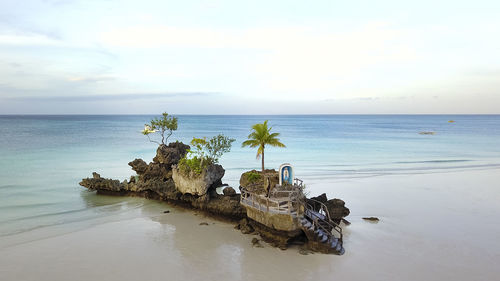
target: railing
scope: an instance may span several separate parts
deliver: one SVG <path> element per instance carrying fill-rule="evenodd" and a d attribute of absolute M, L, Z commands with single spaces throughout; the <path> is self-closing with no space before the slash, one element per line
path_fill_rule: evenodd
<path fill-rule="evenodd" d="M 327 207 L 322 202 L 312 199 L 306 199 L 314 202 L 314 204 L 319 206 L 318 211 L 310 204 L 306 202 L 300 191 L 292 190 L 276 190 L 271 192 L 269 197 L 250 192 L 243 188 L 241 191 L 241 195 L 240 200 L 241 204 L 255 208 L 262 211 L 286 214 L 293 216 L 300 216 L 304 215 L 309 217 L 316 228 L 332 235 L 335 230 L 339 236 L 339 241 L 342 242 L 343 237 L 342 228 L 337 224 L 331 220 Z M 300 208 L 300 206 L 304 206 L 305 210 Z M 277 195 L 287 195 L 285 196 L 275 196 Z"/>
<path fill-rule="evenodd" d="M 240 202 L 244 205 L 252 207 L 258 209 L 262 211 L 293 215 L 296 216 L 298 212 L 296 211 L 299 209 L 297 205 L 298 202 L 296 192 L 288 191 L 280 191 L 287 194 L 287 196 L 279 197 L 269 197 L 250 192 L 242 188 Z"/>
<path fill-rule="evenodd" d="M 320 229 L 327 233 L 333 234 L 334 229 L 339 235 L 339 241 L 343 242 L 342 241 L 343 237 L 342 228 L 337 224 L 331 220 L 327 207 L 322 202 L 312 199 L 308 199 L 319 205 L 319 209 L 318 214 L 324 216 L 324 219 L 313 212 L 307 212 L 307 210 L 311 210 L 315 211 L 314 207 L 308 203 L 305 203 L 306 207 L 305 214 L 310 217 L 315 226 Z M 329 229 L 323 225 L 321 223 L 327 224 Z"/>
<path fill-rule="evenodd" d="M 301 190 L 303 187 L 303 181 L 301 179 L 295 178 L 294 179 L 294 185 L 299 187 Z"/>
<path fill-rule="evenodd" d="M 298 200 L 301 196 L 302 192 L 299 190 L 284 190 L 276 188 L 274 189 L 272 189 L 269 193 L 269 197 L 272 198 L 287 198 L 290 200 L 294 201 Z"/>

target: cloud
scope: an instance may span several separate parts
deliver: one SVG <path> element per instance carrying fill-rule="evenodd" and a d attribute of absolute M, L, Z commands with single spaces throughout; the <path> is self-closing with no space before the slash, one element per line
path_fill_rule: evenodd
<path fill-rule="evenodd" d="M 60 41 L 49 37 L 43 34 L 14 34 L 0 34 L 0 45 L 50 45 L 54 46 L 56 45 L 60 45 Z"/>
<path fill-rule="evenodd" d="M 68 81 L 73 82 L 95 83 L 99 82 L 110 81 L 117 79 L 115 77 L 107 76 L 103 76 L 87 77 L 75 76 L 77 77 L 72 77 L 68 78 Z"/>
<path fill-rule="evenodd" d="M 241 60 L 239 67 L 244 68 L 250 78 L 255 81 L 256 92 L 267 97 L 271 91 L 275 95 L 299 99 L 304 92 L 313 92 L 321 98 L 334 92 L 341 95 L 350 95 L 353 87 L 359 87 L 358 81 L 365 75 L 374 76 L 383 72 L 372 68 L 389 68 L 399 65 L 410 64 L 418 59 L 417 52 L 410 42 L 411 35 L 387 22 L 374 21 L 347 28 L 332 26 L 325 27 L 311 26 L 297 26 L 254 28 L 190 28 L 161 25 L 141 25 L 120 27 L 104 30 L 99 36 L 101 43 L 108 48 L 136 49 L 165 50 L 169 48 L 180 48 L 186 53 L 193 49 L 219 49 L 224 51 L 242 50 L 252 52 L 252 61 Z"/>
<path fill-rule="evenodd" d="M 28 102 L 87 102 L 110 101 L 120 101 L 143 100 L 156 100 L 167 99 L 177 97 L 185 98 L 202 97 L 210 97 L 219 96 L 221 93 L 201 92 L 178 92 L 176 93 L 137 93 L 115 94 L 88 95 L 60 96 L 34 96 L 12 97 L 6 97 L 5 100 Z"/>

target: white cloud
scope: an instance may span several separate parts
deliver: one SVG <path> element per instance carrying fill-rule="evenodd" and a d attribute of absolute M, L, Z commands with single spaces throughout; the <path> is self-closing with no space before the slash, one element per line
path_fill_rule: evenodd
<path fill-rule="evenodd" d="M 265 91 L 258 91 L 264 95 L 268 95 L 270 91 L 279 96 L 283 93 L 289 96 L 294 94 L 310 91 L 327 93 L 345 91 L 359 80 L 361 73 L 367 68 L 375 65 L 412 62 L 417 58 L 416 51 L 405 41 L 406 35 L 403 30 L 394 29 L 389 23 L 373 22 L 345 32 L 341 26 L 333 30 L 327 28 L 321 29 L 310 27 L 285 27 L 234 29 L 184 28 L 159 25 L 121 27 L 103 31 L 99 36 L 101 43 L 109 48 L 142 49 L 183 48 L 209 48 L 253 50 L 256 54 L 254 59 L 246 65 L 241 66 L 248 75 L 257 81 L 256 85 Z"/>
<path fill-rule="evenodd" d="M 23 34 L 0 34 L 0 45 L 27 45 L 31 46 L 33 45 L 37 46 L 44 45 L 57 45 L 61 43 L 60 41 L 53 39 L 41 34 L 21 35 Z"/>
<path fill-rule="evenodd" d="M 10 16 L 0 19 L 0 84 L 5 86 L 0 95 L 79 95 L 92 94 L 109 95 L 127 91 L 135 93 L 178 92 L 214 92 L 227 94 L 223 100 L 211 100 L 217 110 L 251 113 L 275 113 L 275 102 L 285 100 L 294 104 L 294 112 L 306 113 L 393 112 L 417 112 L 454 111 L 458 100 L 488 112 L 498 85 L 496 72 L 500 64 L 500 40 L 497 17 L 478 5 L 473 5 L 481 13 L 470 13 L 469 7 L 460 14 L 452 13 L 460 5 L 433 4 L 432 16 L 423 4 L 366 4 L 367 13 L 362 13 L 356 5 L 327 1 L 327 5 L 292 5 L 265 3 L 242 4 L 236 1 L 195 4 L 178 1 L 159 1 L 155 4 L 145 5 L 132 1 L 79 1 L 65 5 L 50 5 L 46 2 L 33 1 L 26 4 L 30 9 L 22 8 L 14 2 L 0 5 Z M 179 102 L 176 107 L 194 113 L 206 112 L 206 101 L 195 100 L 188 103 Z M 150 110 L 145 104 L 140 110 Z M 440 104 L 432 97 L 438 95 Z M 461 75 L 471 72 L 475 75 Z"/>

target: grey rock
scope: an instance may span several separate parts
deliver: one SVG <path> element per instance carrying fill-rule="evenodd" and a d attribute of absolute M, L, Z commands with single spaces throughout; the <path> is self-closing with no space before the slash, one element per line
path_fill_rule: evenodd
<path fill-rule="evenodd" d="M 128 163 L 129 167 L 130 165 L 134 171 L 139 175 L 141 175 L 145 173 L 148 167 L 147 163 L 144 160 L 140 159 L 136 159 Z"/>
<path fill-rule="evenodd" d="M 93 172 L 93 176 L 92 178 L 88 178 L 82 179 L 82 180 L 79 184 L 84 187 L 88 188 L 90 190 L 99 190 L 116 191 L 118 192 L 124 188 L 124 184 L 119 182 L 119 180 L 116 180 L 101 178 L 99 174 L 95 172 Z"/>
<path fill-rule="evenodd" d="M 221 165 L 215 164 L 209 166 L 203 170 L 201 174 L 197 175 L 192 172 L 188 175 L 183 174 L 175 165 L 172 171 L 172 177 L 176 187 L 182 194 L 188 194 L 200 196 L 207 194 L 207 191 L 215 184 L 220 183 L 225 171 Z"/>
<path fill-rule="evenodd" d="M 236 192 L 232 187 L 228 186 L 223 189 L 223 194 L 226 196 L 231 196 L 236 194 Z"/>
<path fill-rule="evenodd" d="M 181 142 L 173 142 L 168 144 L 168 146 L 163 144 L 158 147 L 156 155 L 153 159 L 153 163 L 158 163 L 170 167 L 178 163 L 180 159 L 185 156 L 190 147 L 189 145 L 186 145 Z"/>
<path fill-rule="evenodd" d="M 264 247 L 260 244 L 260 240 L 254 237 L 255 238 L 252 238 L 251 242 L 253 246 L 258 248 L 262 248 Z"/>

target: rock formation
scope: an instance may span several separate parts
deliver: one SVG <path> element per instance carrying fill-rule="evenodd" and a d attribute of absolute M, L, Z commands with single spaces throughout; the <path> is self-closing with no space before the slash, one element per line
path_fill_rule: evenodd
<path fill-rule="evenodd" d="M 324 204 L 328 210 L 331 219 L 338 224 L 341 222 L 342 218 L 348 216 L 351 211 L 345 206 L 345 202 L 342 200 L 337 198 L 328 200 L 328 199 L 325 193 L 324 193 L 316 197 L 312 197 L 309 199 L 307 199 L 307 203 L 311 205 L 316 210 L 320 210 L 319 202 Z"/>
<path fill-rule="evenodd" d="M 180 172 L 177 167 L 180 159 L 185 156 L 190 147 L 180 142 L 175 142 L 168 145 L 160 145 L 152 162 L 148 164 L 143 159 L 136 159 L 128 163 L 137 174 L 122 182 L 116 180 L 103 178 L 98 174 L 94 172 L 92 177 L 83 179 L 79 184 L 91 190 L 95 190 L 101 194 L 124 195 L 138 196 L 167 201 L 171 203 L 205 211 L 206 213 L 226 220 L 239 221 L 237 228 L 244 233 L 258 233 L 263 240 L 274 246 L 284 249 L 293 242 L 300 242 L 304 243 L 307 239 L 304 233 L 278 230 L 262 224 L 247 217 L 247 211 L 240 203 L 240 195 L 231 187 L 225 187 L 222 194 L 216 193 L 216 188 L 222 186 L 221 180 L 225 172 L 221 165 L 210 165 L 198 175 L 194 174 L 186 175 Z M 268 194 L 278 183 L 278 172 L 274 170 L 267 170 L 263 173 L 259 171 L 253 170 L 242 174 L 239 187 L 260 194 Z M 345 207 L 344 201 L 337 199 L 328 200 L 325 194 L 307 200 L 314 207 L 320 202 L 326 205 L 332 219 L 337 222 L 349 214 L 349 209 Z"/>
<path fill-rule="evenodd" d="M 278 172 L 273 169 L 268 169 L 263 172 L 255 170 L 249 171 L 242 174 L 240 178 L 240 189 L 244 188 L 249 191 L 259 194 L 268 194 L 269 190 L 276 186 L 279 182 L 279 176 Z"/>
<path fill-rule="evenodd" d="M 99 174 L 95 172 L 93 172 L 93 177 L 84 179 L 80 183 L 80 185 L 87 187 L 94 190 L 106 190 L 119 192 L 123 187 L 123 184 L 121 183 L 117 180 L 107 179 L 101 178 Z"/>
<path fill-rule="evenodd" d="M 221 180 L 224 175 L 225 171 L 221 165 L 216 164 L 212 164 L 205 168 L 200 175 L 191 172 L 187 175 L 183 173 L 174 165 L 172 172 L 172 178 L 177 188 L 180 192 L 184 194 L 188 193 L 193 195 L 202 196 L 206 194 L 210 188 L 217 187 L 223 185 Z"/>
<path fill-rule="evenodd" d="M 176 166 L 180 159 L 185 156 L 190 147 L 180 142 L 175 142 L 168 145 L 160 145 L 152 162 L 148 164 L 141 159 L 136 159 L 128 163 L 137 174 L 137 176 L 132 176 L 129 181 L 120 182 L 116 180 L 101 178 L 99 174 L 93 172 L 93 177 L 84 179 L 80 183 L 80 185 L 102 194 L 133 195 L 163 200 L 193 208 L 202 209 L 213 215 L 236 220 L 246 217 L 246 213 L 239 203 L 239 195 L 231 196 L 226 196 L 220 195 L 215 192 L 215 188 L 221 185 L 221 179 L 225 172 L 221 165 L 211 165 L 205 170 L 199 178 L 177 177 L 177 182 L 174 178 L 179 175 Z"/>
<path fill-rule="evenodd" d="M 223 194 L 226 196 L 231 196 L 236 195 L 236 192 L 232 187 L 228 186 L 223 189 Z"/>

